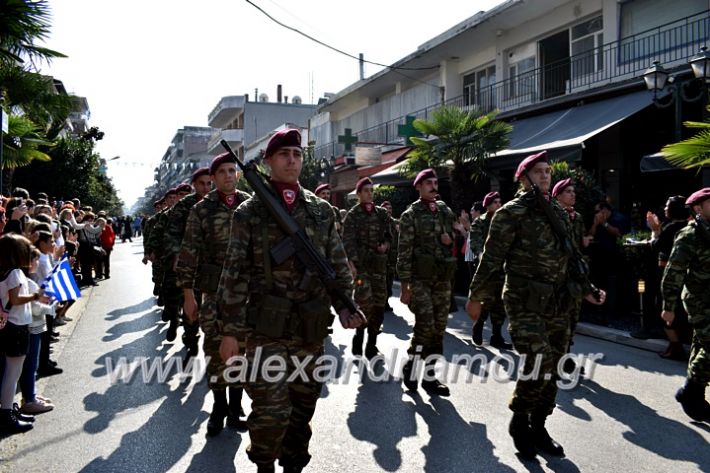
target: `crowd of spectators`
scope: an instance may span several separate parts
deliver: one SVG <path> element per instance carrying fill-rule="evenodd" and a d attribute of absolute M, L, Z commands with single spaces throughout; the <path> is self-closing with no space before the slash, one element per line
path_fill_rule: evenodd
<path fill-rule="evenodd" d="M 53 410 L 53 402 L 36 392 L 35 380 L 40 377 L 57 375 L 64 372 L 51 357 L 53 343 L 58 340 L 60 328 L 72 320 L 66 313 L 75 301 L 60 303 L 45 295 L 43 285 L 55 266 L 66 255 L 75 278 L 80 287 L 97 286 L 98 280 L 110 278 L 110 257 L 118 234 L 125 241 L 133 237 L 136 219 L 126 216 L 111 218 L 103 209 L 96 212 L 89 206 L 82 206 L 79 198 L 64 202 L 39 193 L 32 199 L 25 189 L 15 188 L 10 197 L 2 197 L 0 204 L 0 339 L 0 432 L 10 433 L 26 431 L 33 427 L 34 415 Z M 19 385 L 21 403 L 15 402 Z"/>

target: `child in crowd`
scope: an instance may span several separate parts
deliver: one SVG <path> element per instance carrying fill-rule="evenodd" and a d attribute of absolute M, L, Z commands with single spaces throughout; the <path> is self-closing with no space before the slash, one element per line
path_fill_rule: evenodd
<path fill-rule="evenodd" d="M 39 360 L 38 373 L 41 376 L 49 376 L 59 374 L 64 371 L 57 367 L 55 362 L 51 361 L 49 356 L 51 340 L 54 333 L 54 327 L 64 325 L 66 322 L 58 318 L 55 319 L 55 315 L 45 314 L 45 322 L 48 329 L 41 334 L 42 341 Z M 36 244 L 41 254 L 39 260 L 38 268 L 33 277 L 34 281 L 39 285 L 51 274 L 54 263 L 52 259 L 55 246 L 53 235 L 45 231 L 40 231 L 37 240 Z"/>
<path fill-rule="evenodd" d="M 32 321 L 29 326 L 30 338 L 29 350 L 24 362 L 20 380 L 20 384 L 23 400 L 21 411 L 26 414 L 38 414 L 52 410 L 54 406 L 49 399 L 36 394 L 36 387 L 35 383 L 37 370 L 40 357 L 40 351 L 42 340 L 42 333 L 47 331 L 45 315 L 54 316 L 56 303 L 45 304 L 39 301 L 31 301 Z M 29 272 L 31 277 L 36 274 L 39 264 L 41 252 L 37 248 L 33 248 Z M 40 286 L 33 279 L 28 279 L 30 293 L 39 292 Z"/>
<path fill-rule="evenodd" d="M 32 424 L 23 420 L 32 421 L 34 417 L 23 417 L 14 401 L 15 394 L 25 358 L 29 348 L 29 325 L 32 321 L 31 309 L 30 305 L 31 301 L 49 302 L 49 298 L 40 291 L 31 294 L 25 271 L 29 271 L 32 245 L 28 239 L 16 234 L 7 234 L 0 237 L 0 302 L 8 314 L 5 326 L 0 332 L 2 352 L 5 357 L 5 365 L 0 392 L 0 431 L 8 433 L 24 432 L 32 428 Z"/>

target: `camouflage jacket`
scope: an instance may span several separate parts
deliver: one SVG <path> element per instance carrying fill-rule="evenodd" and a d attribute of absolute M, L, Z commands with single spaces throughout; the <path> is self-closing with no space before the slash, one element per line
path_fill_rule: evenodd
<path fill-rule="evenodd" d="M 492 218 L 493 215 L 486 212 L 477 217 L 471 225 L 469 232 L 469 241 L 471 249 L 475 255 L 480 256 L 483 251 L 485 242 L 487 238 Z"/>
<path fill-rule="evenodd" d="M 231 209 L 220 200 L 217 189 L 211 191 L 199 202 L 192 207 L 187 218 L 176 267 L 178 286 L 184 288 L 201 287 L 200 281 L 201 271 L 207 271 L 216 268 L 220 271 L 227 252 L 230 235 L 230 227 L 235 209 Z M 250 197 L 247 193 L 237 190 L 237 201 L 239 205 Z"/>
<path fill-rule="evenodd" d="M 429 210 L 426 203 L 418 200 L 408 206 L 399 219 L 400 230 L 398 244 L 397 272 L 401 281 L 407 283 L 411 281 L 414 260 L 416 255 L 421 254 L 432 256 L 437 263 L 450 259 L 452 255 L 452 245 L 444 245 L 440 239 L 442 233 L 448 233 L 453 241 L 454 235 L 453 225 L 456 221 L 456 217 L 452 210 L 442 201 L 436 201 L 438 210 L 435 214 Z"/>
<path fill-rule="evenodd" d="M 186 196 L 175 204 L 168 213 L 163 234 L 164 258 L 169 259 L 178 255 L 184 234 L 188 216 L 191 209 L 199 200 L 196 192 Z"/>
<path fill-rule="evenodd" d="M 154 253 L 162 258 L 164 240 L 164 232 L 166 223 L 167 215 L 169 209 L 164 209 L 152 217 L 152 225 L 150 229 L 148 237 L 143 239 L 147 241 L 146 246 L 147 254 Z"/>
<path fill-rule="evenodd" d="M 143 246 L 145 255 L 149 255 L 150 251 L 149 250 L 149 237 L 152 229 L 154 225 L 157 213 L 147 218 L 144 221 L 142 233 L 143 233 Z"/>
<path fill-rule="evenodd" d="M 661 285 L 663 298 L 663 310 L 674 311 L 679 293 L 694 326 L 701 321 L 693 318 L 703 314 L 707 322 L 710 322 L 710 243 L 704 239 L 700 233 L 704 230 L 710 238 L 710 225 L 706 222 L 701 224 L 695 219 L 677 233 L 668 263 L 665 269 Z"/>
<path fill-rule="evenodd" d="M 396 269 L 398 250 L 399 231 L 398 228 L 399 224 L 399 220 L 393 217 L 389 216 L 389 227 L 392 238 L 389 254 L 389 260 L 388 264 L 390 272 L 395 271 Z"/>
<path fill-rule="evenodd" d="M 343 243 L 349 259 L 359 268 L 367 270 L 368 257 L 372 254 L 377 254 L 377 246 L 384 243 L 391 243 L 392 237 L 390 230 L 389 216 L 384 208 L 375 206 L 373 213 L 369 214 L 358 204 L 349 210 L 344 220 Z"/>
<path fill-rule="evenodd" d="M 331 303 L 338 311 L 345 307 L 340 300 L 331 300 L 325 287 L 317 277 L 313 277 L 305 290 L 298 287 L 303 281 L 304 269 L 294 255 L 277 265 L 267 252 L 283 240 L 285 235 L 260 201 L 255 195 L 239 206 L 233 215 L 230 233 L 230 239 L 217 294 L 218 316 L 222 321 L 222 335 L 233 336 L 241 339 L 252 331 L 252 314 L 259 314 L 267 295 L 288 300 L 295 306 L 311 301 L 321 301 L 326 304 Z M 331 264 L 335 271 L 337 284 L 347 295 L 353 291 L 353 283 L 344 248 L 335 227 L 334 216 L 330 204 L 314 195 L 311 191 L 301 188 L 291 214 L 315 246 Z"/>
<path fill-rule="evenodd" d="M 560 287 L 568 282 L 568 256 L 554 232 L 545 213 L 540 208 L 533 191 L 519 193 L 514 199 L 504 205 L 494 214 L 479 265 L 470 286 L 469 299 L 493 304 L 500 295 L 502 289 L 501 282 L 515 278 Z M 571 222 L 562 208 L 555 199 L 551 199 L 550 203 L 567 231 L 569 238 L 573 238 Z M 592 291 L 589 282 L 585 281 L 581 288 L 582 295 Z"/>

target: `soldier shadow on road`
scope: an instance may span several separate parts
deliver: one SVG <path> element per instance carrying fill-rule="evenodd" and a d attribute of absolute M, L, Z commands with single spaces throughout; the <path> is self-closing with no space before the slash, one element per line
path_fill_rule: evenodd
<path fill-rule="evenodd" d="M 700 469 L 710 464 L 710 453 L 707 448 L 708 444 L 701 434 L 688 426 L 676 420 L 663 417 L 650 407 L 645 405 L 633 396 L 614 392 L 589 379 L 585 379 L 574 390 L 562 391 L 558 397 L 559 408 L 570 415 L 590 421 L 592 417 L 585 411 L 583 417 L 579 415 L 581 410 L 573 406 L 574 399 L 584 399 L 609 416 L 629 428 L 622 435 L 626 440 L 642 448 L 668 459 L 682 461 L 695 461 Z"/>
<path fill-rule="evenodd" d="M 207 389 L 203 383 L 194 386 L 190 392 L 186 392 L 188 385 L 183 383 L 178 389 L 171 391 L 166 383 L 160 386 L 158 392 L 165 398 L 155 412 L 137 430 L 124 434 L 118 448 L 107 458 L 96 458 L 80 471 L 86 473 L 116 471 L 137 471 L 149 473 L 161 473 L 169 470 L 182 458 L 192 445 L 192 437 L 209 415 L 201 409 Z M 118 396 L 125 393 L 114 392 L 106 399 L 109 403 Z M 208 471 L 212 469 L 222 469 L 220 464 L 200 471 Z M 233 457 L 229 464 L 233 465 Z"/>
<path fill-rule="evenodd" d="M 226 427 L 217 437 L 208 437 L 201 451 L 193 456 L 190 464 L 185 471 L 187 473 L 202 473 L 210 471 L 218 471 L 221 473 L 232 473 L 236 472 L 235 461 L 235 457 L 242 440 L 242 435 L 247 435 L 247 433 L 240 433 L 234 429 Z"/>
<path fill-rule="evenodd" d="M 358 389 L 355 405 L 355 410 L 348 415 L 347 424 L 353 437 L 361 441 L 369 442 L 375 445 L 373 456 L 379 466 L 385 471 L 397 471 L 402 465 L 402 456 L 398 446 L 399 442 L 406 437 L 412 437 L 417 435 L 415 412 L 411 403 L 402 400 L 402 389 L 399 382 L 371 382 L 366 375 Z"/>
<path fill-rule="evenodd" d="M 608 353 L 604 353 L 604 357 L 595 363 L 606 366 L 621 366 L 638 370 L 650 373 L 655 373 L 667 376 L 685 376 L 687 367 L 687 362 L 682 362 L 660 358 L 657 354 L 650 352 L 641 352 L 637 349 L 629 347 L 622 347 L 626 349 L 620 353 L 615 350 Z M 628 350 L 636 351 L 633 357 L 628 357 Z M 620 361 L 625 358 L 633 360 L 633 362 L 626 362 Z M 573 351 L 578 351 L 578 348 Z"/>
<path fill-rule="evenodd" d="M 106 320 L 110 321 L 115 320 L 124 315 L 133 314 L 143 312 L 154 308 L 156 299 L 152 296 L 139 303 L 125 307 L 117 309 L 107 313 Z"/>
<path fill-rule="evenodd" d="M 160 316 L 153 311 L 149 311 L 137 318 L 116 323 L 109 328 L 101 340 L 104 342 L 109 342 L 117 339 L 126 334 L 148 330 L 154 327 L 158 327 L 159 330 L 164 324 L 160 323 Z"/>

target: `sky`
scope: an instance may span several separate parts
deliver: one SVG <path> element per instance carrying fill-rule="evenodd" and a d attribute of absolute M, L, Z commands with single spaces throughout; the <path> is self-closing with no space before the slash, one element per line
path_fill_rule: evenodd
<path fill-rule="evenodd" d="M 283 94 L 290 97 L 300 95 L 305 103 L 314 103 L 326 92 L 336 93 L 360 79 L 358 61 L 332 51 L 274 23 L 245 0 L 51 0 L 51 33 L 45 45 L 68 56 L 43 66 L 41 72 L 61 80 L 69 93 L 86 97 L 91 111 L 90 126 L 98 126 L 106 135 L 97 145 L 97 150 L 108 163 L 108 173 L 128 209 L 153 181 L 153 173 L 177 130 L 185 126 L 207 126 L 208 114 L 223 96 L 248 94 L 253 98 L 255 87 L 275 101 L 277 84 L 283 84 Z M 356 2 L 305 0 L 251 0 L 277 19 L 337 48 L 356 56 L 362 52 L 367 60 L 389 65 L 415 51 L 418 46 L 478 12 L 500 4 L 501 0 L 466 1 L 462 0 L 360 0 Z M 365 77 L 371 76 L 382 68 L 365 64 Z"/>

